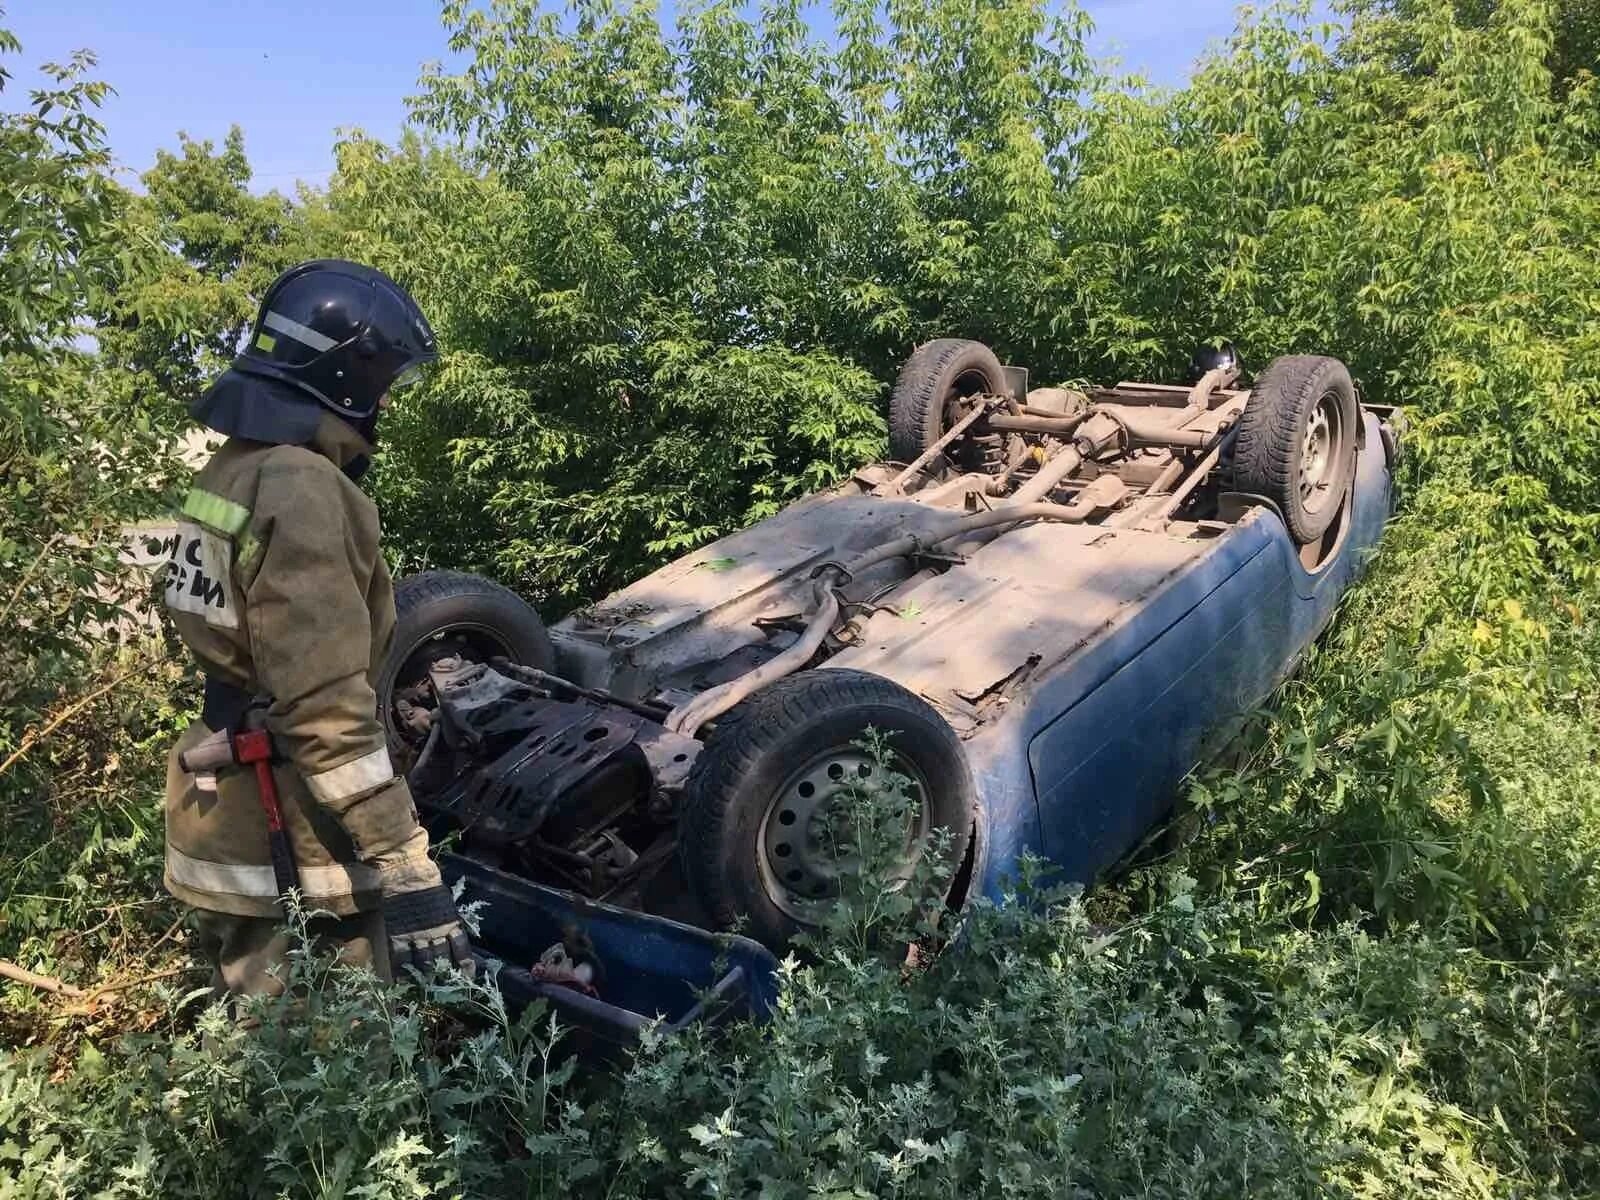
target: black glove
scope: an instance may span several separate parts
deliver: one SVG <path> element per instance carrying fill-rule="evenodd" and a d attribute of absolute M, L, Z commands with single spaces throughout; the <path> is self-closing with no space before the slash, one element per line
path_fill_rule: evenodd
<path fill-rule="evenodd" d="M 431 977 L 436 961 L 451 964 L 469 978 L 473 976 L 476 964 L 468 937 L 449 888 L 441 883 L 420 889 L 386 893 L 383 898 L 383 915 L 390 946 L 391 968 L 398 978 L 405 966 L 413 966 L 426 977 Z"/>

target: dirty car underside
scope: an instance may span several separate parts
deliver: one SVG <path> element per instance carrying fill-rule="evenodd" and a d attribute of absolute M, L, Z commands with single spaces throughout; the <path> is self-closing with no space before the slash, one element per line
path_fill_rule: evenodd
<path fill-rule="evenodd" d="M 865 467 L 844 483 L 669 565 L 545 631 L 484 580 L 455 589 L 452 603 L 402 580 L 400 637 L 385 717 L 430 823 L 456 832 L 475 861 L 583 897 L 713 928 L 742 922 L 771 946 L 812 925 L 839 887 L 838 839 L 826 836 L 836 798 L 886 768 L 858 745 L 866 726 L 889 732 L 891 784 L 907 798 L 907 856 L 919 854 L 932 827 L 950 827 L 960 864 L 952 897 L 990 884 L 999 844 L 1051 853 L 1052 819 L 1042 806 L 1041 738 L 1095 686 L 1084 672 L 1108 679 L 1134 659 L 1128 630 L 1146 610 L 1201 611 L 1216 581 L 1182 607 L 1174 597 L 1195 578 L 1262 571 L 1269 545 L 1284 545 L 1283 578 L 1313 581 L 1336 574 L 1355 516 L 1369 538 L 1357 457 L 1380 440 L 1384 514 L 1393 431 L 1360 406 L 1335 359 L 1281 359 L 1250 388 L 1238 386 L 1238 365 L 1224 359 L 1191 384 L 1034 389 L 977 343 L 945 341 L 924 345 L 903 371 L 891 405 L 892 462 Z M 1254 704 L 1332 609 L 1318 594 L 1316 611 L 1284 616 L 1283 646 L 1249 651 L 1263 661 L 1222 703 Z M 1144 819 L 1105 825 L 1096 863 L 1122 853 Z M 1184 730 L 1160 734 L 1188 754 Z M 1195 713 L 1197 731 L 1223 716 Z M 1101 837 L 1081 821 L 1073 837 Z M 1072 763 L 1093 757 L 1074 742 Z"/>

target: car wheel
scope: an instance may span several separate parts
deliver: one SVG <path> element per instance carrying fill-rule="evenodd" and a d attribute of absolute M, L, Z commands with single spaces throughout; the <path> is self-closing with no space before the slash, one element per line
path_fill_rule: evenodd
<path fill-rule="evenodd" d="M 959 399 L 975 395 L 1004 393 L 1006 385 L 1004 370 L 992 350 L 977 341 L 957 339 L 939 339 L 920 345 L 902 367 L 891 395 L 889 419 L 889 450 L 891 460 L 909 464 L 942 437 L 952 421 L 952 414 Z"/>
<path fill-rule="evenodd" d="M 1236 491 L 1264 496 L 1277 506 L 1296 545 L 1306 545 L 1321 537 L 1334 521 L 1353 476 L 1359 414 L 1353 384 L 1345 366 L 1336 359 L 1318 356 L 1288 356 L 1275 359 L 1257 381 L 1238 423 L 1238 433 L 1232 449 L 1233 486 Z"/>
<path fill-rule="evenodd" d="M 975 827 L 976 793 L 958 737 L 929 705 L 900 685 L 863 671 L 825 669 L 798 673 L 761 690 L 722 718 L 698 757 L 688 780 L 679 838 L 680 861 L 691 888 L 717 927 L 732 928 L 742 919 L 750 936 L 779 949 L 798 931 L 816 928 L 853 862 L 834 851 L 831 833 L 839 816 L 838 805 L 854 787 L 872 786 L 884 777 L 884 765 L 858 744 L 869 727 L 886 736 L 891 771 L 905 779 L 909 804 L 902 878 L 908 878 L 934 829 L 949 829 L 952 863 L 962 862 Z"/>
<path fill-rule="evenodd" d="M 392 756 L 402 769 L 414 760 L 420 740 L 403 722 L 396 703 L 405 691 L 425 681 L 431 664 L 452 655 L 483 663 L 498 655 L 544 671 L 554 668 L 554 654 L 548 634 L 537 613 L 512 591 L 480 576 L 452 571 L 430 571 L 404 577 L 395 586 L 397 621 L 391 646 L 380 671 L 376 688 L 379 710 Z"/>

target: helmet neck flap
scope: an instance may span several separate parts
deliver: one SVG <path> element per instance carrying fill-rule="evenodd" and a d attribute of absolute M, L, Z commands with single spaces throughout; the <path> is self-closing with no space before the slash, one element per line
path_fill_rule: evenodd
<path fill-rule="evenodd" d="M 229 369 L 189 408 L 192 416 L 202 424 L 226 436 L 275 445 L 302 445 L 328 458 L 348 476 L 357 481 L 368 468 L 375 444 L 365 430 L 328 412 L 285 383 Z"/>

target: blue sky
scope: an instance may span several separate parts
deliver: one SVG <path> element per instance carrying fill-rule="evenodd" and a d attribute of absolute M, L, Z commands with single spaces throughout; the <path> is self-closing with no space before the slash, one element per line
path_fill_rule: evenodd
<path fill-rule="evenodd" d="M 211 0 L 0 0 L 6 11 L 0 21 L 24 43 L 22 57 L 11 64 L 15 79 L 0 101 L 5 108 L 19 108 L 41 62 L 60 59 L 85 46 L 99 55 L 99 75 L 118 90 L 102 114 L 119 163 L 138 171 L 150 165 L 158 148 L 176 146 L 178 130 L 219 142 L 233 122 L 242 125 L 258 188 L 292 189 L 297 178 L 320 184 L 330 170 L 336 129 L 358 127 L 388 140 L 399 130 L 422 63 L 448 56 L 436 0 L 276 0 L 267 6 Z M 1236 0 L 1084 0 L 1097 28 L 1092 47 L 1101 55 L 1114 54 L 1156 83 L 1180 83 L 1205 43 L 1232 31 Z"/>

